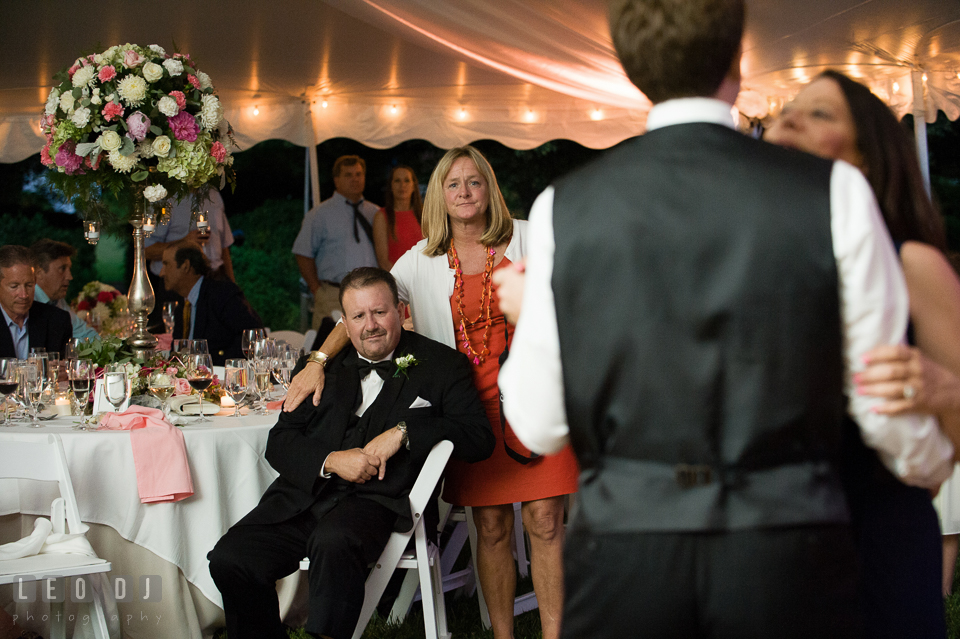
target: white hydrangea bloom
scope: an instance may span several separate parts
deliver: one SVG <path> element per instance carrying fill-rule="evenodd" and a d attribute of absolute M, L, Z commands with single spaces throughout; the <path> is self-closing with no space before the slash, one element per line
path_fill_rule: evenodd
<path fill-rule="evenodd" d="M 73 124 L 79 128 L 85 127 L 90 122 L 91 113 L 89 109 L 85 107 L 77 108 L 71 117 Z"/>
<path fill-rule="evenodd" d="M 165 96 L 158 101 L 157 106 L 160 112 L 168 117 L 172 117 L 176 116 L 179 110 L 176 100 L 169 96 Z"/>
<path fill-rule="evenodd" d="M 154 44 L 148 46 L 149 49 L 155 53 L 160 56 L 165 56 L 166 54 L 165 50 L 161 46 Z"/>
<path fill-rule="evenodd" d="M 164 61 L 163 64 L 164 68 L 166 68 L 169 74 L 174 77 L 180 75 L 183 71 L 183 67 L 182 63 L 178 60 L 170 58 Z"/>
<path fill-rule="evenodd" d="M 108 156 L 108 160 L 115 170 L 122 173 L 128 173 L 136 166 L 138 158 L 136 152 L 128 156 L 123 156 L 119 150 L 112 150 Z"/>
<path fill-rule="evenodd" d="M 218 98 L 213 95 L 204 95 L 201 99 L 202 106 L 200 114 L 200 121 L 203 128 L 208 131 L 217 128 L 223 118 L 223 108 Z"/>
<path fill-rule="evenodd" d="M 97 71 L 95 66 L 89 65 L 87 66 L 83 66 L 75 72 L 72 78 L 72 82 L 73 86 L 78 88 L 87 86 L 95 80 Z"/>
<path fill-rule="evenodd" d="M 149 186 L 144 189 L 144 197 L 151 202 L 156 202 L 167 197 L 167 191 L 164 186 L 158 184 Z"/>

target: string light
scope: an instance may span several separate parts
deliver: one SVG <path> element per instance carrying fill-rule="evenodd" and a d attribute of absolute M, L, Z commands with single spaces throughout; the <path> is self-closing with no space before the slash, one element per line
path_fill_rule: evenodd
<path fill-rule="evenodd" d="M 328 103 L 325 99 L 321 104 L 322 108 L 326 109 L 328 107 Z"/>
<path fill-rule="evenodd" d="M 458 116 L 460 120 L 466 119 L 467 115 L 467 110 L 466 112 L 465 108 L 461 107 L 458 113 Z"/>
<path fill-rule="evenodd" d="M 925 82 L 926 82 L 928 78 L 926 73 L 923 73 L 922 76 L 922 81 Z"/>
<path fill-rule="evenodd" d="M 390 110 L 391 114 L 396 115 L 398 111 L 397 106 L 393 104 Z"/>
<path fill-rule="evenodd" d="M 899 91 L 899 86 L 898 82 L 894 82 L 893 85 L 893 91 L 894 93 L 898 93 Z"/>
<path fill-rule="evenodd" d="M 595 109 L 591 112 L 591 116 L 590 116 L 593 121 L 598 121 L 603 119 L 603 112 L 599 109 Z"/>
<path fill-rule="evenodd" d="M 535 121 L 536 117 L 536 115 L 532 109 L 528 109 L 528 110 L 525 116 L 526 121 L 531 122 Z"/>
<path fill-rule="evenodd" d="M 258 116 L 260 112 L 258 105 L 255 105 L 253 110 L 253 114 L 256 116 Z"/>

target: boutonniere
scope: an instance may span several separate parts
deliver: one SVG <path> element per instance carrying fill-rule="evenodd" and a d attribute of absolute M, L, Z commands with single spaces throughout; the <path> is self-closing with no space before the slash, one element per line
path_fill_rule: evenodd
<path fill-rule="evenodd" d="M 408 378 L 408 369 L 418 365 L 420 363 L 412 354 L 408 354 L 394 359 L 396 367 L 393 377 L 397 377 L 401 374 Z"/>

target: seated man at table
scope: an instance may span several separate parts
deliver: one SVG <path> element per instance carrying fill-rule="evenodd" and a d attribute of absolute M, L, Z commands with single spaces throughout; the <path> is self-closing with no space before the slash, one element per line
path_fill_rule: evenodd
<path fill-rule="evenodd" d="M 33 253 L 27 247 L 15 245 L 0 246 L 0 313 L 3 319 L 3 326 L 0 330 L 0 357 L 15 357 L 26 360 L 31 348 L 42 348 L 49 352 L 63 353 L 66 344 L 72 335 L 72 328 L 69 314 L 61 309 L 45 304 L 34 304 L 34 293 L 36 282 Z"/>
<path fill-rule="evenodd" d="M 98 333 L 72 310 L 66 300 L 67 291 L 73 278 L 71 270 L 73 257 L 78 252 L 74 247 L 66 243 L 44 238 L 36 242 L 30 247 L 35 257 L 35 270 L 37 285 L 34 291 L 34 302 L 50 304 L 67 312 L 71 315 L 72 337 L 80 339 L 99 337 Z"/>
<path fill-rule="evenodd" d="M 275 581 L 297 570 L 302 557 L 310 558 L 308 633 L 334 639 L 348 639 L 357 626 L 369 564 L 381 554 L 393 530 L 410 530 L 408 495 L 432 446 L 446 438 L 454 443 L 454 456 L 469 462 L 488 458 L 496 443 L 472 379 L 467 357 L 443 345 L 401 328 L 404 310 L 392 275 L 378 268 L 363 267 L 350 272 L 341 283 L 340 301 L 352 347 L 346 348 L 326 364 L 326 387 L 318 407 L 307 401 L 291 412 L 282 412 L 268 438 L 266 458 L 281 475 L 266 492 L 257 507 L 227 532 L 209 555 L 211 575 L 222 593 L 229 639 L 285 637 L 278 614 Z M 401 369 L 394 357 L 413 355 L 414 362 Z"/>
<path fill-rule="evenodd" d="M 176 313 L 173 338 L 206 339 L 214 365 L 223 365 L 226 359 L 243 357 L 241 345 L 243 330 L 263 327 L 262 321 L 250 306 L 239 287 L 234 282 L 211 279 L 209 262 L 198 245 L 187 243 L 169 246 L 163 253 L 161 276 L 167 289 L 175 292 L 183 297 Z"/>

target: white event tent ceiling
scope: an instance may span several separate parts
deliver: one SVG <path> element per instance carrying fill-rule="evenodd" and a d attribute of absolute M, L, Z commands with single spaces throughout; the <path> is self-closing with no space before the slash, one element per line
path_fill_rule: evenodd
<path fill-rule="evenodd" d="M 172 52 L 174 43 L 213 78 L 242 149 L 275 137 L 306 146 L 334 137 L 352 138 L 372 147 L 385 148 L 419 137 L 444 148 L 481 139 L 494 139 L 519 150 L 564 137 L 594 148 L 604 148 L 643 131 L 649 101 L 628 81 L 618 63 L 608 33 L 605 0 L 169 0 L 149 3 L 129 0 L 0 0 L 0 162 L 15 162 L 38 152 L 43 144 L 38 121 L 55 72 L 70 65 L 80 55 L 127 42 L 160 45 Z M 744 83 L 738 106 L 743 115 L 762 118 L 775 111 L 823 68 L 837 68 L 867 83 L 900 114 L 923 111 L 931 122 L 939 108 L 953 120 L 960 116 L 960 0 L 747 0 L 748 22 L 743 63 Z"/>

